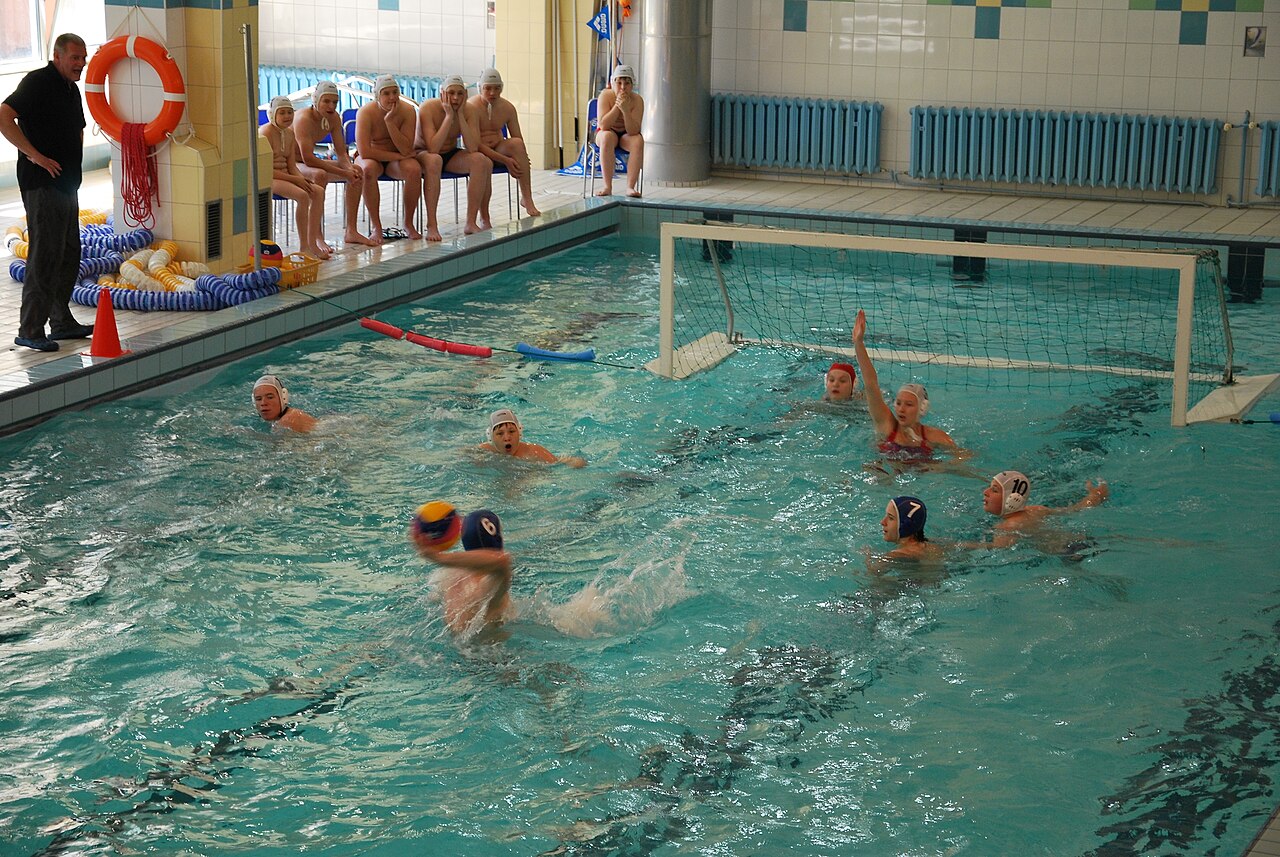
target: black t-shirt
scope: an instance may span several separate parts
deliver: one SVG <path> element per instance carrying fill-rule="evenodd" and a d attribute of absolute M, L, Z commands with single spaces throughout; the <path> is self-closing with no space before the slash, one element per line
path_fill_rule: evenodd
<path fill-rule="evenodd" d="M 33 71 L 26 75 L 12 94 L 4 101 L 17 113 L 19 128 L 38 152 L 60 163 L 61 173 L 56 179 L 19 151 L 17 164 L 17 177 L 20 189 L 25 191 L 52 185 L 68 193 L 75 193 L 81 184 L 83 139 L 81 134 L 86 125 L 79 89 L 73 81 L 67 81 L 51 61 L 44 68 Z"/>

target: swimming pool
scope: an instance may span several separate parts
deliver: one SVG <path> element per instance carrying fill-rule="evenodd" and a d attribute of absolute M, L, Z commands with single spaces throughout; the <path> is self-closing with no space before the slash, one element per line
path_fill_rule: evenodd
<path fill-rule="evenodd" d="M 613 237 L 379 316 L 383 321 L 468 342 L 596 348 L 611 366 L 447 357 L 348 326 L 155 394 L 115 402 L 0 440 L 10 474 L 0 491 L 8 525 L 0 533 L 0 641 L 5 745 L 0 758 L 0 822 L 6 853 L 501 854 L 1236 854 L 1273 809 L 1278 733 L 1273 513 L 1280 437 L 1273 426 L 1168 428 L 1166 389 L 1140 382 L 1076 400 L 993 387 L 934 388 L 932 418 L 975 451 L 980 473 L 1018 466 L 1035 480 L 1033 500 L 1065 505 L 1095 476 L 1112 483 L 1111 502 L 1062 522 L 1083 549 L 1068 560 L 1030 548 L 956 554 L 943 575 L 868 575 L 862 552 L 880 550 L 878 520 L 890 495 L 915 493 L 929 502 L 932 538 L 974 538 L 989 531 L 980 511 L 982 481 L 959 473 L 906 471 L 891 479 L 863 468 L 876 458 L 863 412 L 817 403 L 824 361 L 787 351 L 755 350 L 680 384 L 634 368 L 655 354 L 655 246 Z M 499 512 L 518 563 L 515 591 L 523 613 L 502 645 L 458 646 L 449 638 L 403 530 L 415 505 L 438 497 Z M 528 439 L 590 459 L 583 471 L 496 461 L 475 455 L 490 410 L 506 406 L 520 414 Z M 249 408 L 249 383 L 266 369 L 282 374 L 298 406 L 327 417 L 315 436 L 280 436 L 263 430 Z M 1276 310 L 1262 304 L 1235 329 L 1240 354 L 1269 352 Z M 880 366 L 886 388 L 918 370 Z"/>

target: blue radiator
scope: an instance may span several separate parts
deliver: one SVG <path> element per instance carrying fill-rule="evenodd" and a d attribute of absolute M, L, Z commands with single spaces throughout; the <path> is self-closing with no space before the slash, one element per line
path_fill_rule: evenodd
<path fill-rule="evenodd" d="M 373 81 L 379 73 L 348 71 L 282 66 L 259 65 L 259 102 L 266 105 L 273 96 L 286 95 L 310 87 L 320 80 L 342 81 L 353 76 L 361 76 Z M 418 76 L 397 76 L 397 81 L 404 96 L 419 103 L 426 99 L 438 96 L 441 78 Z M 340 92 L 339 112 L 348 109 L 361 107 L 366 101 L 357 99 L 348 93 Z"/>
<path fill-rule="evenodd" d="M 1223 122 L 1216 119 L 999 109 L 929 107 L 919 106 L 910 109 L 910 175 L 917 178 L 950 179 L 1154 190 L 1183 193 L 1211 193 L 1216 191 L 1217 158 Z"/>
<path fill-rule="evenodd" d="M 1260 123 L 1261 136 L 1258 180 L 1255 191 L 1258 196 L 1280 197 L 1280 121 Z"/>
<path fill-rule="evenodd" d="M 879 170 L 879 140 L 882 105 L 877 103 L 811 99 L 796 99 L 745 95 L 713 94 L 711 102 L 712 164 L 728 166 L 759 167 L 844 173 L 872 173 Z"/>

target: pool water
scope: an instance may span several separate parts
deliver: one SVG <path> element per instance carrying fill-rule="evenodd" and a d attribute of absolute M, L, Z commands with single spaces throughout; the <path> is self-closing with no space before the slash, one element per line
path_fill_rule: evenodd
<path fill-rule="evenodd" d="M 1101 393 L 1036 395 L 971 378 L 960 391 L 933 386 L 931 419 L 976 453 L 964 468 L 880 470 L 864 408 L 819 403 L 824 359 L 782 350 L 752 350 L 681 383 L 636 368 L 656 354 L 656 244 L 613 237 L 377 317 L 429 335 L 510 348 L 517 339 L 552 348 L 597 348 L 600 364 L 449 357 L 349 325 L 152 394 L 100 406 L 0 441 L 9 467 L 0 491 L 0 682 L 0 837 L 3 854 L 626 854 L 1091 855 L 1240 853 L 1275 806 L 1272 781 L 1280 771 L 1274 514 L 1280 465 L 1280 426 L 1168 426 L 1168 389 L 1150 382 L 1117 383 Z M 404 529 L 415 506 L 434 498 L 499 512 L 517 568 L 513 591 L 521 613 L 501 643 L 458 642 L 446 630 Z M 991 534 L 980 504 L 986 476 L 1011 467 L 1029 473 L 1035 501 L 1065 506 L 1082 496 L 1086 478 L 1109 481 L 1109 503 L 1054 522 L 1061 551 L 1024 541 L 1005 551 L 953 550 L 943 570 L 903 565 L 872 575 L 865 555 L 883 551 L 878 521 L 890 496 L 912 493 L 928 502 L 930 538 L 975 540 Z M 499 460 L 475 452 L 492 409 L 515 408 L 531 441 L 590 460 L 583 470 Z M 311 436 L 272 433 L 252 414 L 248 387 L 262 371 L 279 372 L 297 405 L 323 419 Z M 1278 366 L 1272 305 L 1238 312 L 1237 361 Z M 886 388 L 921 374 L 920 367 L 879 366 Z"/>

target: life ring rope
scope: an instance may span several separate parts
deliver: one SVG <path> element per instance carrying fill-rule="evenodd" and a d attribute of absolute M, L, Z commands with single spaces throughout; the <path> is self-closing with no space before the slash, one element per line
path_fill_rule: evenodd
<path fill-rule="evenodd" d="M 187 96 L 181 71 L 165 47 L 154 41 L 141 36 L 131 35 L 117 37 L 104 44 L 94 55 L 87 67 L 84 84 L 86 101 L 92 115 L 103 133 L 118 143 L 122 141 L 124 123 L 115 113 L 107 99 L 106 79 L 111 68 L 117 61 L 128 58 L 142 60 L 152 67 L 159 75 L 163 90 L 163 104 L 157 116 L 145 126 L 144 138 L 147 146 L 155 146 L 165 139 L 176 129 L 186 109 Z"/>

